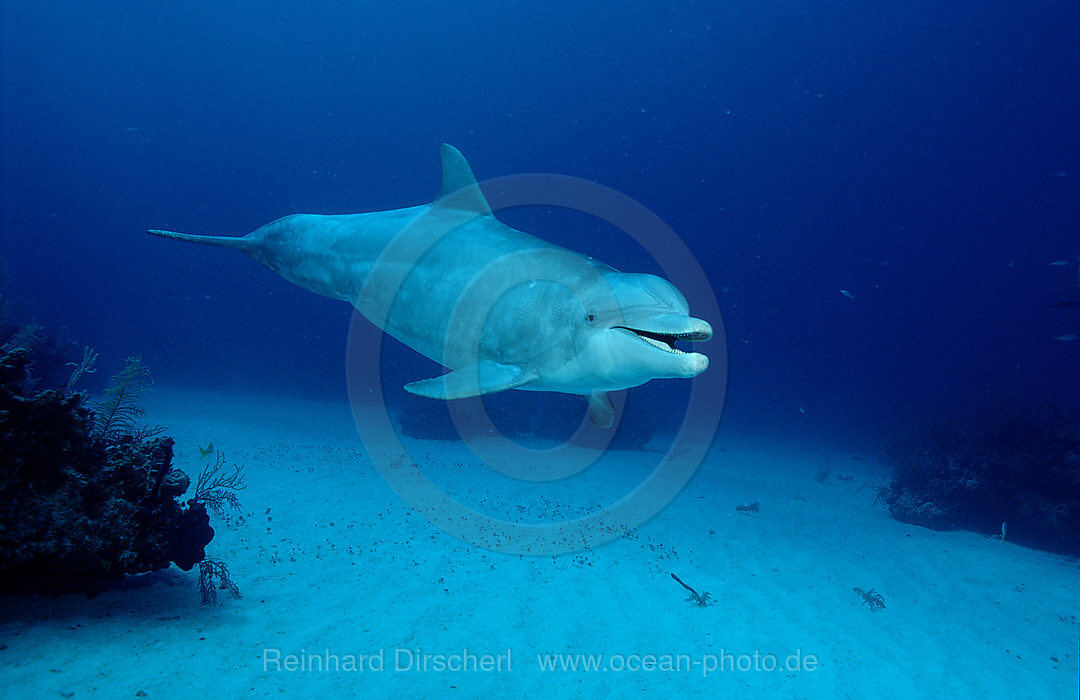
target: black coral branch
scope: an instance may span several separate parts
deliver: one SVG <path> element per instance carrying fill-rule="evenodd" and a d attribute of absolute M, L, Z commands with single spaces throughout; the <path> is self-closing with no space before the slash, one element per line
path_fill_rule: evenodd
<path fill-rule="evenodd" d="M 204 605 L 216 605 L 218 598 L 217 590 L 227 590 L 234 599 L 241 599 L 241 594 L 238 587 L 232 579 L 226 564 L 219 560 L 207 558 L 199 563 L 199 577 L 198 582 L 201 598 Z"/>
<path fill-rule="evenodd" d="M 238 512 L 241 508 L 236 492 L 246 488 L 245 476 L 242 466 L 233 465 L 231 471 L 226 467 L 224 454 L 218 451 L 215 463 L 204 468 L 197 480 L 193 498 L 195 502 L 201 503 L 220 517 L 224 515 L 226 505 Z"/>

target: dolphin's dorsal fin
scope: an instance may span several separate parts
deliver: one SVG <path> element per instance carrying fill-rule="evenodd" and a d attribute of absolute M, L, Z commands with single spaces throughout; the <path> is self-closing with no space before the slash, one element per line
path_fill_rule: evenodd
<path fill-rule="evenodd" d="M 479 215 L 492 215 L 491 210 L 466 159 L 455 147 L 444 143 L 441 147 L 442 169 L 442 185 L 436 202 L 452 208 L 472 212 Z"/>

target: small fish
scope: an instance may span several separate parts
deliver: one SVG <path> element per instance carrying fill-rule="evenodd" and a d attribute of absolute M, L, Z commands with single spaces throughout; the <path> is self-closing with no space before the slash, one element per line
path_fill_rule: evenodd
<path fill-rule="evenodd" d="M 1067 301 L 1065 302 L 1061 302 L 1051 305 L 1051 308 L 1069 308 L 1080 307 L 1080 301 Z"/>
<path fill-rule="evenodd" d="M 1069 262 L 1064 260 L 1060 260 L 1049 263 L 1049 266 L 1065 266 L 1069 265 Z"/>
<path fill-rule="evenodd" d="M 1074 341 L 1078 339 L 1078 336 L 1075 334 L 1065 334 L 1053 338 L 1058 341 Z"/>
<path fill-rule="evenodd" d="M 849 291 L 845 289 L 841 289 L 840 292 L 842 295 L 851 300 L 855 300 L 855 295 Z"/>

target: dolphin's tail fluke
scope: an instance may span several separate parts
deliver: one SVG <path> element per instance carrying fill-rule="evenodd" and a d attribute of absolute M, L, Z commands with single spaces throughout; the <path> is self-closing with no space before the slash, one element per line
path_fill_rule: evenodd
<path fill-rule="evenodd" d="M 246 252 L 250 249 L 252 242 L 244 237 L 210 236 L 195 235 L 162 230 L 156 230 L 152 229 L 147 232 L 153 235 L 171 239 L 215 246 L 237 249 Z"/>

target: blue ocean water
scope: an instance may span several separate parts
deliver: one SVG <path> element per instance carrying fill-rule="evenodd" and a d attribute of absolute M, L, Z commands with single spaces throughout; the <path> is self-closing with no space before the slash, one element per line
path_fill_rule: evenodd
<path fill-rule="evenodd" d="M 428 203 L 439 189 L 439 144 L 451 143 L 465 154 L 479 179 L 522 173 L 559 173 L 601 183 L 642 203 L 671 227 L 706 271 L 722 312 L 729 360 L 724 424 L 780 435 L 874 446 L 932 414 L 964 411 L 1004 396 L 1011 402 L 1080 412 L 1080 306 L 1080 261 L 1080 130 L 1076 126 L 1080 77 L 1080 6 L 1068 0 L 1024 2 L 776 2 L 309 3 L 274 0 L 161 4 L 124 0 L 69 2 L 0 0 L 0 143 L 2 295 L 20 316 L 101 352 L 94 390 L 138 352 L 159 385 L 214 388 L 333 401 L 347 399 L 345 365 L 351 308 L 298 288 L 237 253 L 152 238 L 146 228 L 239 237 L 286 213 L 359 213 Z M 658 272 L 657 262 L 621 231 L 577 213 L 532 206 L 498 214 L 504 222 L 627 271 Z M 628 421 L 660 432 L 676 426 L 687 383 L 655 382 L 628 392 Z M 388 338 L 382 375 L 389 402 L 405 411 L 420 404 L 400 386 L 438 373 L 438 367 Z M 585 411 L 579 399 L 515 391 L 490 400 L 507 423 L 519 413 Z"/>
<path fill-rule="evenodd" d="M 966 4 L 806 3 L 546 4 L 496 10 L 483 3 L 295 7 L 294 3 L 187 3 L 172 9 L 128 2 L 70 4 L 5 2 L 3 32 L 3 244 L 5 296 L 26 300 L 31 318 L 101 350 L 104 365 L 140 351 L 158 381 L 342 397 L 342 357 L 349 308 L 294 288 L 239 256 L 152 239 L 142 232 L 149 227 L 239 236 L 285 213 L 369 211 L 427 202 L 438 189 L 438 143 L 450 142 L 466 153 L 479 177 L 550 171 L 594 180 L 635 198 L 665 220 L 694 252 L 715 286 L 731 341 L 729 413 L 806 430 L 876 430 L 944 401 L 964 404 L 995 388 L 1076 409 L 1076 343 L 1053 338 L 1080 332 L 1078 310 L 1048 308 L 1077 297 L 1080 144 L 1069 87 L 1080 77 L 1076 6 L 1066 2 Z M 568 220 L 521 212 L 510 223 L 624 269 L 649 271 L 653 261 L 584 217 Z"/>

